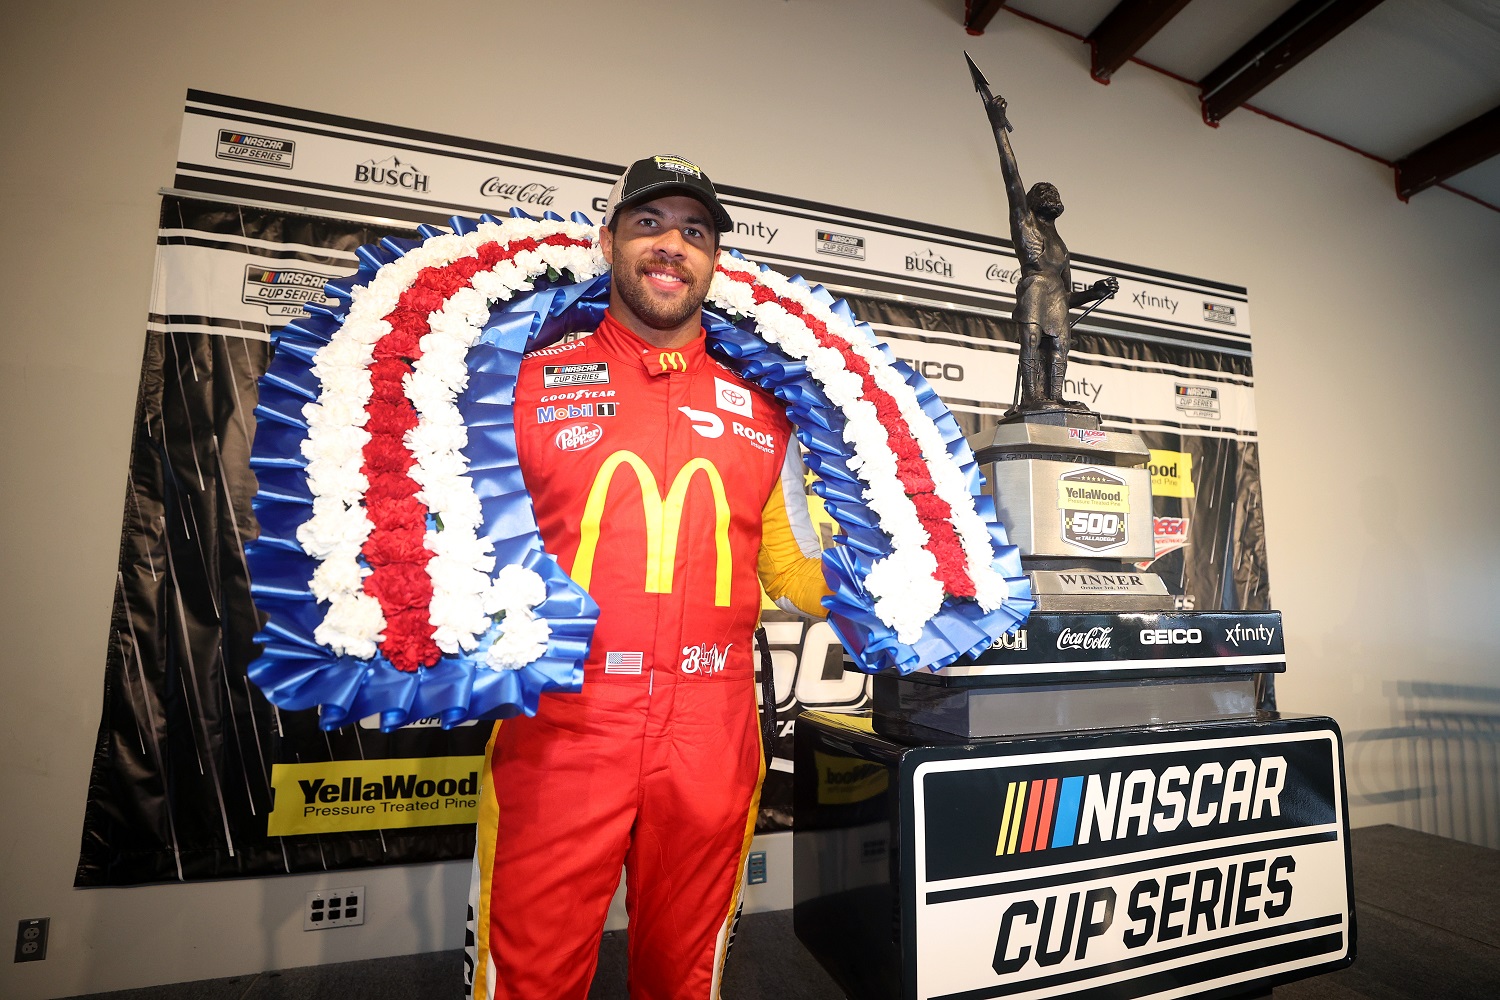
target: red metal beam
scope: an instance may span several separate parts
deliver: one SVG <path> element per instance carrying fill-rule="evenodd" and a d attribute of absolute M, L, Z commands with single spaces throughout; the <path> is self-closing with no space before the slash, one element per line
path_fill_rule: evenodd
<path fill-rule="evenodd" d="M 1091 50 L 1091 74 L 1095 80 L 1107 84 L 1111 76 L 1174 17 L 1190 0 L 1121 0 L 1086 38 Z"/>
<path fill-rule="evenodd" d="M 1382 0 L 1301 0 L 1199 82 L 1204 120 L 1210 124 L 1215 124 L 1378 5 Z"/>
<path fill-rule="evenodd" d="M 1004 0 L 966 0 L 964 27 L 969 35 L 981 35 L 988 24 L 1004 5 Z"/>
<path fill-rule="evenodd" d="M 1395 163 L 1397 195 L 1405 202 L 1414 194 L 1439 183 L 1500 153 L 1500 108 L 1499 106 L 1423 146 Z"/>

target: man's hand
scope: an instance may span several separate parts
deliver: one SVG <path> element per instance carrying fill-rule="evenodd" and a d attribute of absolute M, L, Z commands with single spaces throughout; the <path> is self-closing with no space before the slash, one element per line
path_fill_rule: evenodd
<path fill-rule="evenodd" d="M 1004 98 L 998 95 L 992 95 L 985 103 L 987 115 L 992 128 L 997 131 L 1002 128 L 1009 132 L 1014 130 L 1005 115 L 1009 104 Z"/>
<path fill-rule="evenodd" d="M 1117 278 L 1111 276 L 1100 280 L 1094 283 L 1091 289 L 1099 299 L 1105 299 L 1113 296 L 1118 293 L 1119 285 Z"/>

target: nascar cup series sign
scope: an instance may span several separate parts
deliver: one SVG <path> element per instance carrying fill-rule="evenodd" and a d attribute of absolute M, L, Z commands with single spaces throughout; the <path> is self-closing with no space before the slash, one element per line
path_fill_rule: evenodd
<path fill-rule="evenodd" d="M 914 768 L 915 862 L 914 913 L 916 996 L 923 998 L 1042 997 L 1082 994 L 1115 997 L 1179 996 L 1299 974 L 1352 956 L 1351 897 L 1347 867 L 1338 732 L 1325 719 L 1271 731 L 1251 726 L 1216 740 L 1162 734 L 1166 742 L 1091 741 L 1086 747 L 1025 754 L 926 760 Z"/>

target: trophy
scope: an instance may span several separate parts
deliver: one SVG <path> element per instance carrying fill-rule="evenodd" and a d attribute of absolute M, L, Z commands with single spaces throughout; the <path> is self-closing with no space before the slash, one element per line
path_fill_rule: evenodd
<path fill-rule="evenodd" d="M 997 500 L 997 511 L 1021 553 L 1039 611 L 1171 611 L 1175 601 L 1157 574 L 1136 571 L 1129 564 L 1154 558 L 1149 452 L 1139 435 L 1102 429 L 1100 417 L 1081 402 L 1063 398 L 1072 326 L 1070 311 L 1086 305 L 1078 320 L 1118 292 L 1118 280 L 1109 276 L 1080 291 L 1073 290 L 1069 252 L 1055 225 L 1064 208 L 1057 187 L 1044 181 L 1025 189 L 1010 142 L 1006 100 L 993 94 L 981 71 L 966 54 L 967 63 L 995 135 L 1010 212 L 1010 229 L 1020 270 L 1013 318 L 1020 330 L 1020 350 L 1014 402 L 988 445 L 976 449 Z"/>
<path fill-rule="evenodd" d="M 1091 310 L 1118 291 L 1113 277 L 1074 292 L 1067 249 L 1055 227 L 1063 202 L 1050 183 L 1024 189 L 1010 143 L 1006 106 L 968 60 L 999 149 L 1019 273 L 1013 317 L 1021 331 L 1014 403 L 979 454 L 1011 542 L 1018 547 L 1038 605 L 1026 622 L 972 659 L 903 676 L 875 675 L 869 716 L 806 711 L 797 722 L 794 779 L 794 925 L 799 938 L 850 997 L 860 1000 L 1091 996 L 1107 999 L 1264 996 L 1273 983 L 1347 966 L 1355 949 L 1341 738 L 1334 720 L 1261 711 L 1255 678 L 1285 669 L 1281 616 L 1275 611 L 1178 611 L 1162 579 L 1130 565 L 1155 556 L 1149 452 L 1139 435 L 1102 428 L 1100 415 L 1063 396 L 1073 309 Z"/>

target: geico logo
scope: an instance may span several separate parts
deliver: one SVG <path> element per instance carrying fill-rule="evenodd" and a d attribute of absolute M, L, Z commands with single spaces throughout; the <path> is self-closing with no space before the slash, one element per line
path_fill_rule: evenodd
<path fill-rule="evenodd" d="M 965 376 L 963 366 L 955 363 L 943 363 L 935 361 L 902 358 L 897 360 L 903 361 L 915 371 L 928 380 L 940 380 L 952 382 L 964 381 Z"/>
<path fill-rule="evenodd" d="M 1280 755 L 1235 760 L 1227 766 L 1212 760 L 1201 763 L 1191 772 L 1183 765 L 1167 766 L 1158 773 L 1150 768 L 1121 772 L 1010 782 L 1007 786 L 996 850 L 996 856 L 1047 848 L 1058 848 L 1173 832 L 1185 821 L 1193 828 L 1280 816 L 1280 798 L 1287 778 L 1287 763 Z"/>
<path fill-rule="evenodd" d="M 588 493 L 580 526 L 580 545 L 570 574 L 582 589 L 588 590 L 611 483 L 617 470 L 626 465 L 635 475 L 643 503 L 646 540 L 645 593 L 666 594 L 672 591 L 678 541 L 688 489 L 701 471 L 710 489 L 715 513 L 715 606 L 729 606 L 733 564 L 729 540 L 730 510 L 721 475 L 711 461 L 698 456 L 681 467 L 673 478 L 665 500 L 658 491 L 655 475 L 645 461 L 629 450 L 619 450 L 608 456 L 599 468 Z"/>
<path fill-rule="evenodd" d="M 471 772 L 463 779 L 447 778 L 435 779 L 421 778 L 415 773 L 398 775 L 381 775 L 378 781 L 366 781 L 359 776 L 343 777 L 338 784 L 330 784 L 322 778 L 297 780 L 306 804 L 369 801 L 477 794 L 477 772 Z"/>
<path fill-rule="evenodd" d="M 773 450 L 775 446 L 775 440 L 771 435 L 745 426 L 737 421 L 732 421 L 732 432 L 737 436 L 747 439 L 761 448 L 768 451 Z"/>
<path fill-rule="evenodd" d="M 1202 641 L 1202 632 L 1197 628 L 1174 628 L 1172 629 L 1143 629 L 1140 633 L 1140 641 L 1144 644 L 1196 644 Z"/>
<path fill-rule="evenodd" d="M 1294 857 L 1282 854 L 1269 862 L 1264 858 L 1215 865 L 1138 880 L 1127 895 L 1128 924 L 1109 936 L 1132 950 L 1154 941 L 1163 942 L 1205 935 L 1228 928 L 1286 916 L 1291 907 L 1293 886 L 1289 876 L 1297 870 Z M 1037 900 L 1023 898 L 1011 903 L 1001 918 L 992 967 L 1000 975 L 1012 974 L 1031 963 L 1043 968 L 1085 961 L 1091 942 L 1116 929 L 1117 891 L 1110 885 L 1069 892 L 1064 906 L 1061 894 L 1049 894 L 1039 907 Z M 1106 953 L 1117 954 L 1109 946 L 1104 945 Z"/>

